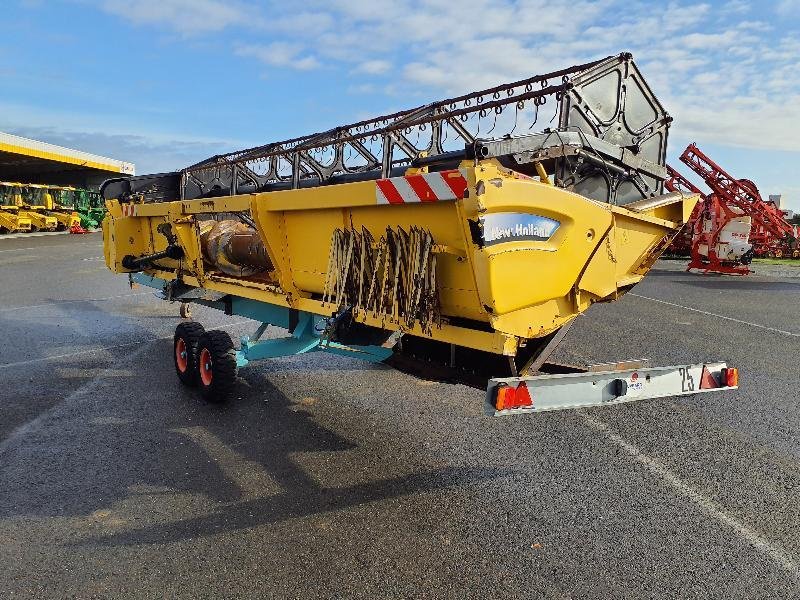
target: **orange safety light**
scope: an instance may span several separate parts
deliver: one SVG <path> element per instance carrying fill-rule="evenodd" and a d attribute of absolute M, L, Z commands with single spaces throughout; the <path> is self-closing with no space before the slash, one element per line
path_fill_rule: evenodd
<path fill-rule="evenodd" d="M 725 382 L 728 387 L 738 387 L 739 381 L 739 375 L 738 368 L 734 368 L 730 367 L 730 368 L 725 369 Z"/>
<path fill-rule="evenodd" d="M 521 381 L 516 387 L 509 385 L 498 386 L 495 406 L 497 410 L 502 410 L 525 407 L 529 407 L 533 405 L 532 399 L 526 384 Z"/>

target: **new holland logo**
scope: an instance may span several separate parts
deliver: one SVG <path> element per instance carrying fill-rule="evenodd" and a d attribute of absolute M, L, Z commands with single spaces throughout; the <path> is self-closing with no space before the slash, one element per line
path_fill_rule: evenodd
<path fill-rule="evenodd" d="M 481 218 L 484 243 L 488 245 L 505 242 L 518 241 L 548 241 L 561 224 L 557 221 L 543 216 L 520 213 L 491 213 Z"/>

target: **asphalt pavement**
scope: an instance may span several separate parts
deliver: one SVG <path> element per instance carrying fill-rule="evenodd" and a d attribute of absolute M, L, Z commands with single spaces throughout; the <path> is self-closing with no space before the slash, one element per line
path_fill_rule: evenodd
<path fill-rule="evenodd" d="M 798 383 L 800 278 L 770 276 L 768 270 L 743 278 L 684 274 L 679 263 L 663 262 L 632 292 L 616 303 L 594 306 L 571 330 L 554 359 L 586 363 L 647 357 L 655 365 L 723 359 L 741 368 L 740 391 L 511 418 L 483 417 L 481 392 L 467 387 L 426 382 L 390 369 L 335 356 L 315 355 L 260 362 L 241 370 L 233 401 L 221 406 L 204 403 L 175 378 L 170 353 L 179 308 L 105 270 L 100 235 L 0 239 L 0 592 L 3 597 L 498 598 L 800 598 L 800 417 Z M 236 338 L 256 324 L 198 307 L 193 316 L 208 328 L 223 327 Z"/>

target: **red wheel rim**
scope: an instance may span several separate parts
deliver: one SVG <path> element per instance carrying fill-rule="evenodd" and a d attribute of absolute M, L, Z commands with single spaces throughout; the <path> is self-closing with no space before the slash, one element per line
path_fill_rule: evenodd
<path fill-rule="evenodd" d="M 200 374 L 202 383 L 207 386 L 211 384 L 213 376 L 212 367 L 212 361 L 211 354 L 207 348 L 203 348 L 200 355 L 199 365 L 200 367 Z"/>
<path fill-rule="evenodd" d="M 183 338 L 179 338 L 175 346 L 175 352 L 176 364 L 178 369 L 181 373 L 186 372 L 188 365 L 188 361 L 187 346 L 185 341 Z"/>

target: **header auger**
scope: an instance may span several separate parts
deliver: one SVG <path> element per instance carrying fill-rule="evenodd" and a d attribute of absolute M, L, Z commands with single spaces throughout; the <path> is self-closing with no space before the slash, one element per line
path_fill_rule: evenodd
<path fill-rule="evenodd" d="M 237 368 L 257 359 L 323 351 L 389 364 L 440 379 L 480 384 L 490 381 L 488 401 L 498 414 L 538 411 L 535 393 L 515 395 L 497 390 L 538 385 L 531 375 L 540 370 L 574 318 L 594 303 L 615 300 L 641 280 L 687 219 L 697 198 L 662 193 L 669 117 L 650 90 L 628 54 L 621 55 L 324 132 L 211 158 L 178 172 L 107 181 L 103 188 L 110 212 L 104 224 L 105 260 L 113 271 L 130 273 L 131 280 L 161 289 L 168 300 L 198 303 L 262 322 L 254 336 L 243 338 L 238 351 L 225 332 L 205 332 L 199 323 L 181 324 L 175 335 L 175 367 L 182 382 L 198 386 L 205 397 L 219 400 L 231 390 Z M 706 389 L 732 387 L 723 364 L 683 366 L 685 388 L 674 390 L 677 370 L 645 376 L 640 366 L 591 381 L 605 403 L 669 393 L 688 393 L 687 380 L 703 381 Z M 283 339 L 260 339 L 269 324 L 289 330 Z M 530 132 L 551 110 L 554 125 L 536 133 Z M 567 382 L 571 389 L 586 382 L 579 376 Z M 558 408 L 549 400 L 540 409 Z"/>

